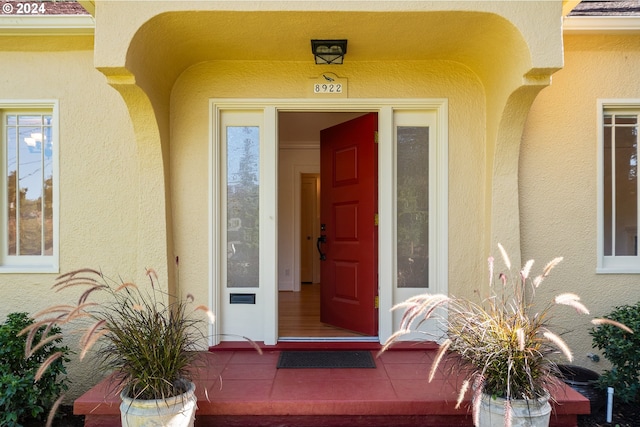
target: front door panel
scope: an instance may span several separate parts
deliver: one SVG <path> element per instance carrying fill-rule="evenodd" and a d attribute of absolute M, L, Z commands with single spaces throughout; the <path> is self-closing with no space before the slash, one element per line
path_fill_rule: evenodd
<path fill-rule="evenodd" d="M 321 230 L 322 240 L 318 245 L 326 257 L 321 263 L 321 321 L 342 328 L 368 335 L 377 335 L 378 315 L 375 303 L 377 292 L 377 227 L 375 223 L 377 208 L 377 147 L 375 143 L 375 135 L 377 128 L 377 113 L 371 113 L 321 131 Z"/>

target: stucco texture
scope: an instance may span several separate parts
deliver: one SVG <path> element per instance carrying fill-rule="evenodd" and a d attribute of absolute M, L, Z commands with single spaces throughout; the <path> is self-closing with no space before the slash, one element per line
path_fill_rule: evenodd
<path fill-rule="evenodd" d="M 340 34 L 351 41 L 345 66 L 329 70 L 349 79 L 349 97 L 355 99 L 446 98 L 448 102 L 448 270 L 449 293 L 462 297 L 486 294 L 486 255 L 495 238 L 512 245 L 519 256 L 521 226 L 524 253 L 545 259 L 559 254 L 559 245 L 575 244 L 571 253 L 581 254 L 585 247 L 575 238 L 585 231 L 569 234 L 566 221 L 548 220 L 551 209 L 571 198 L 559 196 L 557 182 L 575 180 L 575 185 L 561 190 L 584 189 L 592 174 L 579 181 L 577 175 L 539 181 L 539 161 L 558 175 L 564 171 L 558 159 L 564 148 L 548 143 L 563 127 L 550 128 L 546 122 L 562 118 L 560 106 L 577 99 L 568 89 L 534 109 L 529 120 L 521 164 L 522 199 L 518 201 L 517 164 L 522 125 L 532 99 L 548 82 L 547 75 L 562 65 L 560 2 L 312 2 L 258 2 L 257 10 L 254 2 L 133 2 L 124 9 L 118 2 L 96 2 L 95 46 L 83 38 L 50 38 L 39 48 L 35 37 L 18 50 L 13 42 L 28 39 L 8 37 L 0 47 L 0 93 L 3 99 L 58 99 L 60 103 L 60 245 L 61 272 L 91 265 L 127 279 L 141 278 L 143 266 L 157 267 L 161 277 L 176 281 L 180 293 L 192 293 L 198 302 L 208 303 L 212 261 L 209 257 L 209 189 L 210 99 L 233 98 L 308 99 L 308 80 L 326 70 L 313 64 L 308 41 L 320 34 Z M 2 275 L 0 317 L 13 310 L 35 311 L 54 302 L 63 302 L 63 296 L 43 297 L 55 275 Z M 74 394 L 98 381 L 89 366 L 73 363 Z M 180 258 L 179 275 L 172 275 L 175 256 Z M 556 246 L 540 243 L 545 232 Z M 603 89 L 594 71 L 594 88 Z M 570 72 L 581 73 L 582 61 Z M 544 120 L 549 111 L 557 111 L 550 120 Z M 555 199 L 540 191 L 546 186 Z M 580 121 L 575 130 L 589 129 Z M 567 76 L 566 86 L 578 83 Z M 575 49 L 577 58 L 588 56 Z M 604 56 L 599 66 L 610 64 Z M 580 155 L 593 156 L 587 149 Z"/>
<path fill-rule="evenodd" d="M 55 141 L 54 149 L 59 150 L 60 180 L 54 183 L 60 187 L 59 225 L 60 274 L 83 267 L 99 268 L 114 278 L 119 275 L 132 280 L 140 275 L 136 267 L 137 229 L 138 225 L 137 204 L 139 191 L 135 141 L 126 108 L 120 96 L 106 84 L 105 79 L 93 66 L 93 56 L 91 50 L 63 51 L 57 52 L 0 52 L 0 93 L 3 101 L 14 100 L 55 99 L 59 101 L 59 141 Z M 0 319 L 4 320 L 8 313 L 22 311 L 33 313 L 52 304 L 71 304 L 77 301 L 78 293 L 53 293 L 50 289 L 57 274 L 1 274 L 0 279 Z M 77 354 L 72 357 L 69 372 L 72 383 L 68 396 L 73 398 L 99 379 L 94 367 L 86 363 L 77 363 Z M 66 342 L 72 349 L 76 349 L 77 337 L 71 334 Z M 72 46 L 76 43 L 71 39 L 66 46 Z M 66 44 L 62 38 L 59 43 Z"/>
<path fill-rule="evenodd" d="M 615 98 L 640 99 L 637 71 L 640 67 L 640 36 L 604 35 L 570 35 L 565 38 L 565 67 L 553 75 L 552 84 L 540 93 L 532 107 L 527 120 L 521 148 L 520 169 L 520 194 L 523 259 L 535 258 L 539 268 L 554 257 L 561 256 L 565 258 L 539 290 L 536 298 L 540 301 L 548 301 L 557 293 L 570 291 L 579 294 L 593 316 L 598 317 L 608 313 L 615 305 L 634 304 L 640 299 L 640 288 L 637 274 L 596 274 L 597 256 L 597 176 L 597 100 Z M 576 363 L 598 371 L 607 363 L 594 363 L 585 356 L 593 351 L 591 344 L 589 316 L 580 317 L 567 310 L 559 310 L 556 322 L 572 334 L 565 336 L 575 354 Z"/>
<path fill-rule="evenodd" d="M 209 266 L 208 253 L 209 130 L 210 122 L 208 104 L 210 98 L 253 98 L 258 91 L 266 98 L 295 98 L 304 95 L 309 80 L 321 71 L 312 64 L 292 62 L 280 63 L 222 61 L 198 64 L 181 75 L 172 92 L 171 115 L 171 171 L 174 229 L 180 231 L 174 235 L 175 253 L 180 256 L 180 288 L 202 300 L 207 299 Z M 458 295 L 468 295 L 478 291 L 477 268 L 485 265 L 475 261 L 483 259 L 483 242 L 466 240 L 465 236 L 475 235 L 482 229 L 484 217 L 484 162 L 485 150 L 482 136 L 475 131 L 482 126 L 484 115 L 484 92 L 479 80 L 468 68 L 449 61 L 416 61 L 395 63 L 360 63 L 342 66 L 339 71 L 341 77 L 349 77 L 349 96 L 355 98 L 449 98 L 449 209 L 450 241 L 466 243 L 453 245 L 450 250 L 450 291 Z"/>
<path fill-rule="evenodd" d="M 518 150 L 524 119 L 534 95 L 548 83 L 547 75 L 561 66 L 560 2 L 482 2 L 410 2 L 346 3 L 336 2 L 264 3 L 249 11 L 241 2 L 133 3 L 126 13 L 116 4 L 108 2 L 97 4 L 95 65 L 113 81 L 117 82 L 131 112 L 136 132 L 147 129 L 137 122 L 149 122 L 153 113 L 157 126 L 156 135 L 137 136 L 140 146 L 155 148 L 149 156 L 156 168 L 162 163 L 163 171 L 149 170 L 148 177 L 153 184 L 161 184 L 152 174 L 163 173 L 164 193 L 154 186 L 154 197 L 166 204 L 166 219 L 158 215 L 140 228 L 165 220 L 168 261 L 176 254 L 181 258 L 180 287 L 203 297 L 204 284 L 209 275 L 205 254 L 207 198 L 206 187 L 198 184 L 200 196 L 192 198 L 194 182 L 201 183 L 208 172 L 202 145 L 209 123 L 207 104 L 210 98 L 308 98 L 303 82 L 319 73 L 309 54 L 309 39 L 328 32 L 350 39 L 348 60 L 339 73 L 350 79 L 349 98 L 389 98 L 439 97 L 449 99 L 449 159 L 455 159 L 449 170 L 450 203 L 449 238 L 450 289 L 462 296 L 484 285 L 478 280 L 487 253 L 497 237 L 514 245 L 517 258 L 520 250 L 517 175 Z M 129 88 L 145 94 L 137 97 L 126 96 Z M 183 156 L 181 144 L 196 148 Z M 140 204 L 151 207 L 150 198 Z"/>

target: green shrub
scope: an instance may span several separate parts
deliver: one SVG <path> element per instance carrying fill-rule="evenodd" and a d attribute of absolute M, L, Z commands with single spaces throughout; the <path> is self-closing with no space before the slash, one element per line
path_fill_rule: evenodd
<path fill-rule="evenodd" d="M 68 388 L 64 363 L 69 361 L 68 357 L 69 351 L 68 347 L 60 345 L 62 338 L 54 339 L 33 353 L 29 358 L 25 358 L 25 352 L 26 334 L 18 336 L 19 332 L 34 322 L 26 313 L 11 313 L 0 327 L 0 425 L 4 427 L 18 427 L 28 420 L 46 420 L 49 410 L 60 394 Z M 57 352 L 62 352 L 63 356 L 57 359 L 36 383 L 35 376 L 38 369 L 47 358 Z M 60 334 L 60 329 L 55 325 L 46 336 Z M 42 326 L 37 332 L 36 336 L 41 337 L 46 327 Z"/>
<path fill-rule="evenodd" d="M 592 346 L 602 351 L 605 358 L 611 362 L 613 368 L 604 372 L 599 381 L 599 386 L 604 389 L 614 387 L 616 398 L 625 403 L 636 402 L 639 396 L 640 388 L 640 302 L 635 305 L 625 305 L 616 307 L 613 311 L 603 317 L 627 326 L 637 333 L 631 334 L 611 324 L 603 324 L 589 331 L 593 339 Z"/>

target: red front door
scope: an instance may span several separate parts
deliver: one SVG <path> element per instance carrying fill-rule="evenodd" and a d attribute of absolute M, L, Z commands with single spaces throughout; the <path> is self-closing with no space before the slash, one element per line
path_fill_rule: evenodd
<path fill-rule="evenodd" d="M 378 287 L 377 280 L 377 227 L 375 220 L 377 209 L 377 147 L 375 143 L 375 134 L 377 130 L 377 113 L 371 113 L 321 131 L 321 240 L 317 244 L 324 254 L 321 264 L 321 322 L 368 335 L 378 335 L 378 311 L 375 305 Z"/>

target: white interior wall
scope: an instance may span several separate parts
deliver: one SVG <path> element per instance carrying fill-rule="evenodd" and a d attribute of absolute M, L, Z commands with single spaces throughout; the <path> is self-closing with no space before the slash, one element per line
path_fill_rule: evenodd
<path fill-rule="evenodd" d="M 299 253 L 299 232 L 300 174 L 305 173 L 320 173 L 320 131 L 324 129 L 362 115 L 363 113 L 298 112 L 281 112 L 278 118 L 279 156 L 278 195 L 278 290 L 283 291 L 296 291 L 300 290 Z"/>

